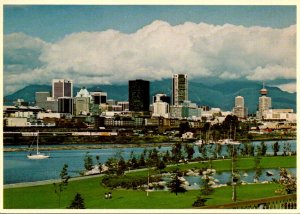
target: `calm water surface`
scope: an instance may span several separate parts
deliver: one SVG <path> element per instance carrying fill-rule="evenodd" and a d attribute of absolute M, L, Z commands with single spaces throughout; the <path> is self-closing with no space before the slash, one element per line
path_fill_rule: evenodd
<path fill-rule="evenodd" d="M 64 164 L 68 164 L 69 176 L 78 176 L 80 171 L 84 170 L 84 158 L 87 151 L 90 155 L 94 157 L 94 162 L 96 163 L 95 157 L 100 155 L 100 162 L 104 164 L 109 157 L 116 157 L 117 154 L 121 154 L 125 160 L 129 159 L 132 151 L 137 158 L 138 158 L 145 148 L 105 148 L 103 149 L 95 149 L 73 150 L 58 150 L 49 152 L 52 158 L 40 160 L 31 160 L 27 159 L 27 152 L 4 152 L 4 184 L 39 181 L 58 178 L 61 170 Z M 272 145 L 277 141 L 265 141 L 268 148 L 267 153 L 273 154 Z M 290 140 L 285 142 L 290 142 L 292 151 L 296 151 L 296 140 Z M 167 150 L 171 150 L 171 147 L 156 148 L 161 152 L 166 152 Z M 224 145 L 220 155 L 225 155 L 228 153 Z M 195 151 L 194 157 L 198 157 L 200 155 L 198 150 L 195 146 Z M 282 153 L 283 147 L 283 142 L 280 142 L 280 154 Z M 209 145 L 208 148 L 213 149 L 215 145 Z M 261 142 L 253 142 L 254 145 L 259 145 Z"/>

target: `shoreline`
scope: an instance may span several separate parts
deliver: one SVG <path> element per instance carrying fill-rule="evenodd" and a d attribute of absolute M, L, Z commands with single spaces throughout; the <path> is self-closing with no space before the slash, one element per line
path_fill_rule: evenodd
<path fill-rule="evenodd" d="M 181 141 L 177 140 L 179 141 L 158 142 L 148 143 L 150 142 L 136 143 L 112 143 L 110 142 L 98 144 L 93 143 L 89 143 L 88 145 L 84 143 L 64 144 L 44 144 L 38 149 L 41 151 L 48 151 L 67 150 L 72 150 L 93 149 L 97 149 L 118 148 L 132 148 L 136 147 L 141 148 L 158 147 L 163 146 L 171 146 L 178 142 L 188 143 L 189 144 L 193 144 L 193 141 Z M 3 152 L 12 152 L 29 151 L 26 143 L 21 145 L 3 145 L 7 148 L 3 147 Z M 288 138 L 284 139 L 263 139 L 265 140 L 255 139 L 250 142 L 257 141 L 281 141 L 296 140 L 296 138 Z M 12 148 L 8 146 L 24 146 L 24 148 Z M 241 141 L 242 144 L 246 141 Z"/>

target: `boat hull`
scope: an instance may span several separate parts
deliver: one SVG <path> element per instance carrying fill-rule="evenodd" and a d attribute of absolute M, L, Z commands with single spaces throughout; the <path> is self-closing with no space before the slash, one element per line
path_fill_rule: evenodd
<path fill-rule="evenodd" d="M 38 154 L 36 155 L 27 155 L 27 158 L 30 159 L 45 159 L 51 157 L 48 155 Z"/>

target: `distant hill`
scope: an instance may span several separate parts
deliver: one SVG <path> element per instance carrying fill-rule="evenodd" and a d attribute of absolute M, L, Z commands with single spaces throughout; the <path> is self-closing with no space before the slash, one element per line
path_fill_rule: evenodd
<path fill-rule="evenodd" d="M 194 102 L 200 105 L 205 105 L 213 107 L 219 107 L 223 110 L 232 110 L 234 103 L 234 98 L 239 95 L 244 97 L 245 103 L 249 110 L 249 113 L 254 113 L 257 109 L 258 99 L 260 95 L 259 92 L 262 87 L 262 85 L 255 82 L 247 81 L 230 81 L 210 86 L 205 85 L 201 83 L 197 83 L 189 81 L 189 99 Z M 272 97 L 272 108 L 292 108 L 296 112 L 296 93 L 288 93 L 276 87 L 265 87 L 269 90 L 268 96 Z M 30 85 L 12 94 L 4 97 L 5 105 L 12 104 L 12 101 L 19 99 L 23 99 L 31 103 L 34 103 L 35 97 L 35 92 L 42 92 L 47 91 L 51 92 L 51 86 L 47 85 Z M 88 91 L 104 91 L 108 93 L 108 99 L 112 99 L 122 101 L 128 100 L 128 85 L 103 85 L 99 86 L 87 86 Z M 152 81 L 150 84 L 150 95 L 151 97 L 157 93 L 164 93 L 171 96 L 172 90 L 171 79 L 166 79 L 159 81 Z M 74 97 L 81 87 L 74 87 Z"/>

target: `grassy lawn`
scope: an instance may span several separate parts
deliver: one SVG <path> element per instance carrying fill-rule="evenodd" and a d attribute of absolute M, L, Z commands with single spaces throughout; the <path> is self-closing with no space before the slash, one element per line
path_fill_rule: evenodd
<path fill-rule="evenodd" d="M 61 204 L 61 208 L 66 208 L 74 197 L 77 192 L 84 198 L 86 208 L 113 209 L 162 209 L 166 208 L 171 209 L 192 208 L 193 203 L 200 192 L 199 190 L 189 191 L 183 194 L 176 195 L 167 191 L 162 191 L 150 192 L 148 198 L 145 191 L 135 190 L 111 190 L 104 187 L 101 183 L 101 176 L 87 179 L 70 181 L 66 190 L 62 192 Z M 4 209 L 12 208 L 19 209 L 33 208 L 41 209 L 58 208 L 58 198 L 54 192 L 54 188 L 52 184 L 46 185 L 15 188 L 4 189 Z M 266 197 L 270 197 L 275 195 L 274 191 L 279 188 L 278 184 L 251 184 L 237 187 L 237 192 L 238 200 L 246 200 Z M 283 157 L 266 157 L 262 159 L 262 168 L 292 167 L 296 167 L 296 157 Z M 213 195 L 207 196 L 210 198 L 206 204 L 213 205 L 227 203 L 231 202 L 231 186 L 217 188 Z M 231 169 L 230 160 L 224 160 L 220 161 L 213 161 L 213 166 L 218 171 Z M 240 169 L 252 169 L 254 162 L 252 158 L 238 160 L 238 165 Z M 185 164 L 179 166 L 183 169 L 203 167 L 206 163 L 197 163 L 193 164 Z M 147 171 L 131 172 L 130 174 L 136 176 L 141 176 L 147 174 Z M 104 199 L 104 192 L 112 192 L 113 199 Z"/>
<path fill-rule="evenodd" d="M 273 157 L 275 156 L 271 156 L 269 157 L 262 157 L 260 165 L 262 166 L 260 167 L 264 169 L 271 168 L 277 168 L 279 167 L 292 168 L 296 167 L 296 156 L 281 156 Z M 216 169 L 218 171 L 217 172 L 230 170 L 231 168 L 231 159 L 226 159 L 222 160 L 212 161 L 212 168 Z M 253 169 L 254 165 L 254 160 L 253 156 L 248 158 L 239 158 L 237 162 L 237 168 L 243 170 L 249 169 Z M 197 168 L 208 167 L 209 165 L 208 161 L 203 161 L 202 163 L 198 163 L 184 164 L 178 165 L 178 166 L 181 170 L 185 170 L 193 168 Z M 170 171 L 174 170 L 177 166 L 171 166 L 172 167 L 167 167 L 167 170 Z"/>

